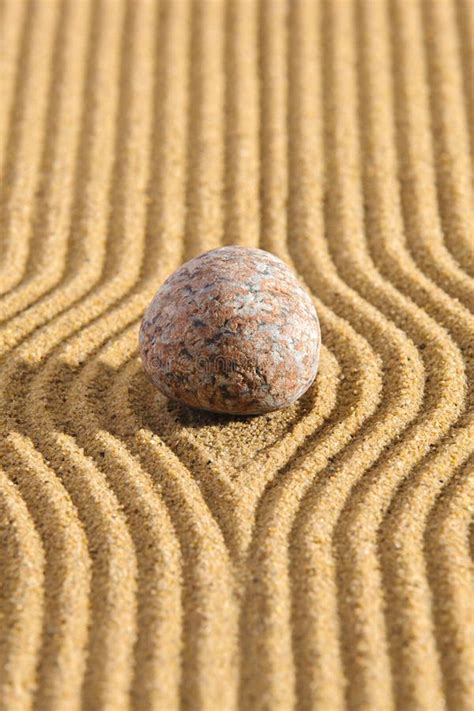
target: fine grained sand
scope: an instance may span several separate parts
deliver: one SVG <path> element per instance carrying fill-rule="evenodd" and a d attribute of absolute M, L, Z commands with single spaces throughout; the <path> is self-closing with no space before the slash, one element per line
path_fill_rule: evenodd
<path fill-rule="evenodd" d="M 468 711 L 474 673 L 470 516 L 474 497 L 472 371 L 469 348 L 473 344 L 472 135 L 472 0 L 265 0 L 68 0 L 3 0 L 0 141 L 3 194 L 0 206 L 1 297 L 0 642 L 0 708 L 4 711 L 136 710 L 265 711 L 362 709 L 372 711 Z M 293 266 L 315 296 L 324 344 L 316 385 L 289 410 L 249 419 L 200 414 L 167 402 L 147 382 L 136 353 L 140 317 L 158 286 L 183 260 L 222 244 L 260 245 Z"/>

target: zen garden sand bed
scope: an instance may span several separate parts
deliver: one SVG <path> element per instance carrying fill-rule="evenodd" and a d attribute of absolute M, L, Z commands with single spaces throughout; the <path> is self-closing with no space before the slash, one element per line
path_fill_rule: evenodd
<path fill-rule="evenodd" d="M 471 199 L 473 102 L 471 0 L 158 0 L 3 0 L 0 141 L 3 196 L 0 205 L 0 571 L 0 710 L 5 711 L 177 711 L 340 711 L 468 711 L 473 667 L 470 515 L 474 497 L 472 380 L 474 243 Z M 167 401 L 148 383 L 138 357 L 137 336 L 142 313 L 162 281 L 185 260 L 225 243 L 258 246 L 279 256 L 299 274 L 313 295 L 321 323 L 323 345 L 318 379 L 304 397 L 286 410 L 251 418 L 206 414 Z"/>

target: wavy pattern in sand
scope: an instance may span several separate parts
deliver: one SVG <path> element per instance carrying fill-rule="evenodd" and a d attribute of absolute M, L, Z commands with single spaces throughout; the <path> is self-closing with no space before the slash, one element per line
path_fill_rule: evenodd
<path fill-rule="evenodd" d="M 1 711 L 149 710 L 196 709 L 200 711 L 338 709 L 464 711 L 470 708 L 473 675 L 472 512 L 474 504 L 472 146 L 472 6 L 465 0 L 158 0 L 3 0 L 0 231 L 0 696 Z M 247 420 L 195 412 L 166 401 L 146 381 L 137 356 L 137 330 L 143 310 L 158 286 L 182 261 L 213 246 L 235 243 L 266 248 L 290 263 L 310 288 L 320 315 L 324 346 L 316 385 L 289 410 Z"/>

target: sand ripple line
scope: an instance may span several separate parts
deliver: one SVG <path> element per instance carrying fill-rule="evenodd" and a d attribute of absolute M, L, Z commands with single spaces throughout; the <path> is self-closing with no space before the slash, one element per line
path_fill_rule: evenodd
<path fill-rule="evenodd" d="M 0 562 L 2 571 L 2 581 L 0 585 L 0 663 L 2 670 L 0 685 L 0 701 L 2 708 L 15 708 L 15 704 L 23 708 L 30 708 L 33 694 L 35 669 L 40 648 L 44 611 L 45 556 L 40 533 L 35 527 L 34 523 L 19 489 L 2 469 L 0 473 L 0 513 L 2 545 L 0 552 Z"/>
<path fill-rule="evenodd" d="M 31 216 L 34 194 L 39 177 L 38 173 L 44 137 L 46 110 L 47 89 L 54 43 L 60 12 L 60 4 L 30 2 L 25 13 L 22 42 L 13 103 L 11 110 L 2 184 L 3 189 L 0 202 L 1 250 L 4 257 L 1 267 L 1 292 L 5 293 L 22 279 L 26 263 L 31 235 Z"/>
<path fill-rule="evenodd" d="M 443 224 L 446 244 L 457 261 L 470 276 L 474 276 L 474 250 L 472 236 L 473 213 L 472 192 L 472 175 L 469 157 L 469 142 L 460 71 L 460 53 L 455 27 L 454 4 L 450 2 L 434 3 L 420 2 L 423 18 L 428 65 L 434 143 L 436 160 L 439 210 Z"/>
<path fill-rule="evenodd" d="M 0 205 L 0 244 L 7 259 L 1 266 L 0 329 L 0 559 L 4 573 L 0 586 L 0 708 L 29 709 L 256 709 L 468 708 L 472 663 L 470 651 L 472 512 L 472 305 L 470 210 L 472 159 L 469 4 L 464 0 L 442 2 L 270 0 L 44 2 L 3 0 L 4 34 L 0 162 L 5 177 Z M 197 413 L 168 402 L 145 380 L 136 351 L 139 318 L 158 285 L 185 259 L 211 247 L 234 242 L 268 248 L 293 266 L 315 296 L 324 339 L 319 377 L 305 397 L 287 410 L 247 421 Z"/>

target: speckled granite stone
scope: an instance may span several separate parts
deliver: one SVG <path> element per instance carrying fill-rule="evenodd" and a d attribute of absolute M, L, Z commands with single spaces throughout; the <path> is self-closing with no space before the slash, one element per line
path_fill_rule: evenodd
<path fill-rule="evenodd" d="M 140 329 L 140 351 L 145 371 L 153 383 L 167 396 L 195 407 L 217 412 L 240 414 L 264 413 L 290 405 L 310 387 L 317 373 L 320 344 L 319 324 L 312 300 L 288 267 L 277 257 L 262 250 L 230 246 L 207 252 L 185 263 L 165 281 L 146 310 Z"/>

